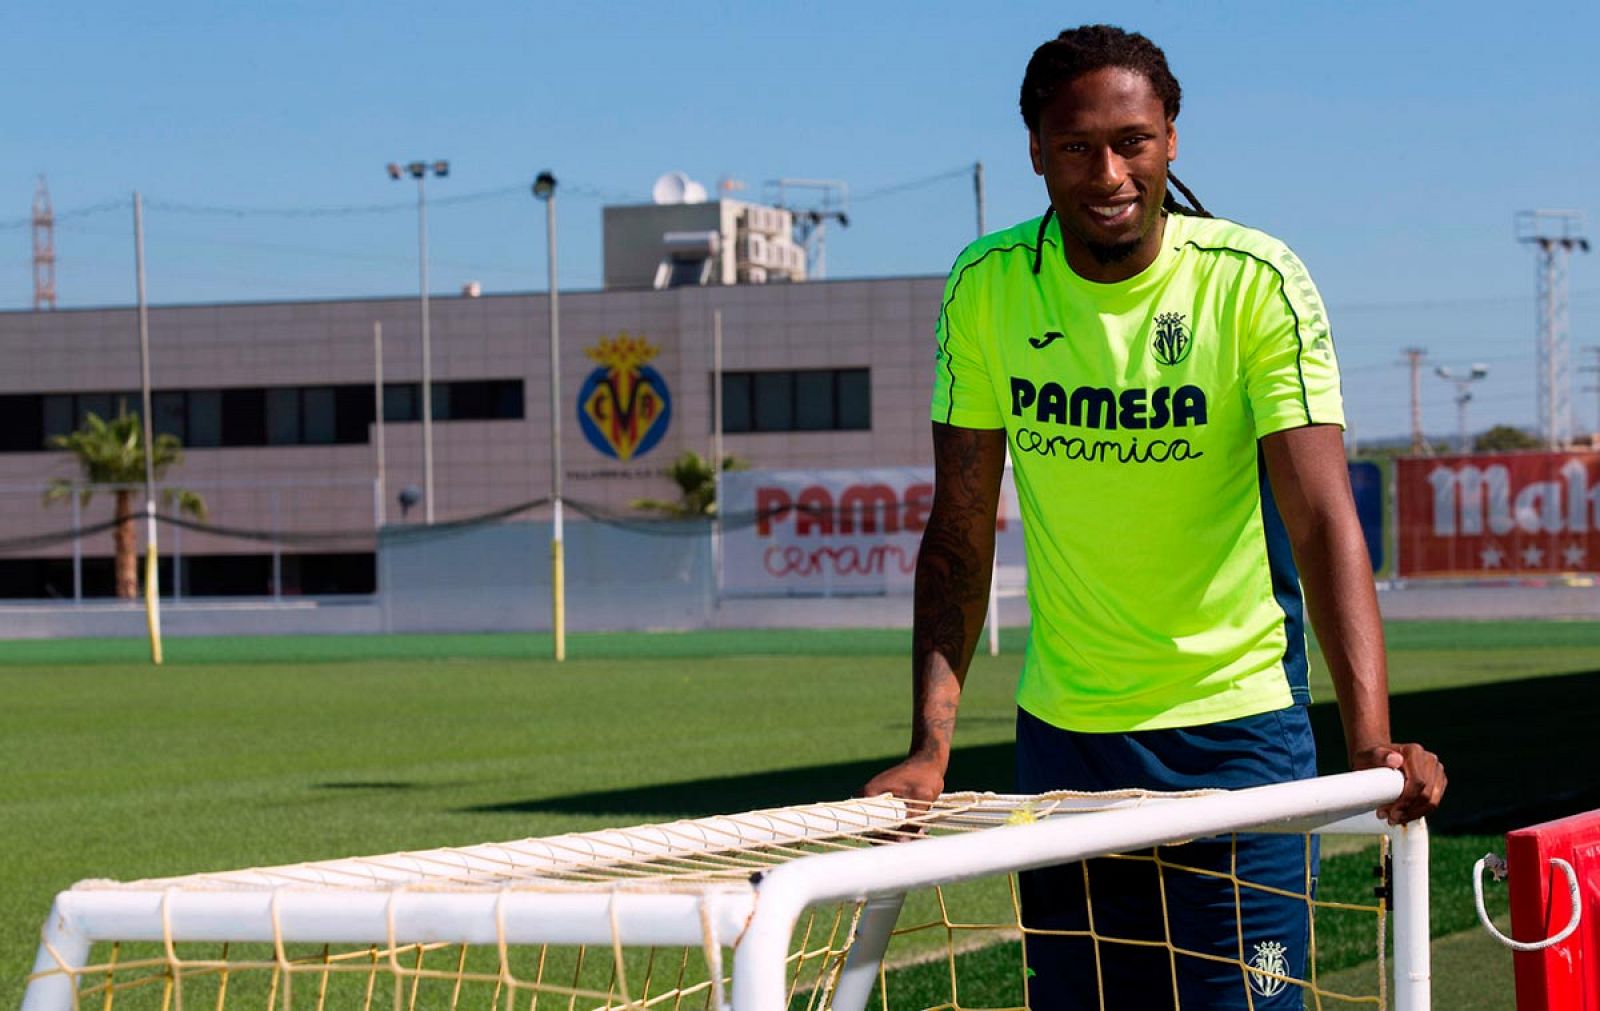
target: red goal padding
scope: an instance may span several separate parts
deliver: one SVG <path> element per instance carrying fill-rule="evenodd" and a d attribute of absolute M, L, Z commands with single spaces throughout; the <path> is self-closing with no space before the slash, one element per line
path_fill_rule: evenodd
<path fill-rule="evenodd" d="M 1517 1011 L 1600 1011 L 1600 810 L 1512 831 L 1506 835 L 1512 934 L 1517 941 L 1537 941 L 1553 936 L 1567 926 L 1573 914 L 1567 875 L 1550 861 L 1555 857 L 1569 862 L 1577 872 L 1582 920 L 1576 931 L 1563 942 L 1541 950 L 1514 954 Z"/>

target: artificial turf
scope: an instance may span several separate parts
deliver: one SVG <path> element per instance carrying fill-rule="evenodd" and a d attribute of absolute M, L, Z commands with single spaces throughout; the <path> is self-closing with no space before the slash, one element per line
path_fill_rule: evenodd
<path fill-rule="evenodd" d="M 172 639 L 164 667 L 150 667 L 138 640 L 0 642 L 0 843 L 9 856 L 0 866 L 0 1006 L 16 1005 L 51 895 L 83 877 L 133 878 L 553 833 L 847 796 L 904 747 L 909 725 L 905 632 L 833 631 L 573 635 L 565 664 L 548 661 L 549 638 L 526 635 Z M 1397 733 L 1433 743 L 1452 769 L 1451 803 L 1435 822 L 1448 835 L 1435 843 L 1435 932 L 1464 929 L 1472 923 L 1467 869 L 1505 825 L 1522 823 L 1551 805 L 1592 806 L 1581 769 L 1564 779 L 1550 757 L 1599 718 L 1600 630 L 1586 624 L 1433 623 L 1390 627 Z M 977 658 L 965 698 L 950 786 L 1007 790 L 1018 633 L 1010 632 L 1000 659 Z M 1528 768 L 1542 769 L 1537 797 L 1526 788 Z M 1329 766 L 1338 766 L 1337 736 L 1323 749 Z M 1325 738 L 1333 715 L 1323 707 L 1317 721 Z"/>

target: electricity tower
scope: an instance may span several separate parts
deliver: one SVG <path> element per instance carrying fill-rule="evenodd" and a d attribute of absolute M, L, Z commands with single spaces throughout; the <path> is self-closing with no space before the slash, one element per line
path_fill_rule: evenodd
<path fill-rule="evenodd" d="M 826 276 L 826 229 L 829 221 L 835 221 L 842 227 L 849 228 L 849 195 L 848 184 L 842 181 L 786 178 L 766 182 L 769 193 L 775 191 L 774 206 L 792 211 L 796 241 L 807 253 L 807 278 L 822 281 Z M 814 190 L 820 193 L 819 203 L 809 207 L 795 207 L 788 203 L 788 191 L 792 189 Z"/>
<path fill-rule="evenodd" d="M 1573 427 L 1570 364 L 1570 336 L 1568 266 L 1572 251 L 1588 252 L 1590 245 L 1584 233 L 1583 214 L 1568 210 L 1534 210 L 1517 213 L 1515 220 L 1516 241 L 1535 247 L 1537 268 L 1538 411 L 1542 436 L 1548 448 L 1557 449 L 1571 442 Z"/>
<path fill-rule="evenodd" d="M 1582 388 L 1584 392 L 1596 394 L 1596 416 L 1595 425 L 1589 441 L 1592 448 L 1600 448 L 1600 345 L 1590 345 L 1585 347 L 1584 351 L 1594 356 L 1596 364 L 1580 367 L 1579 371 L 1595 374 L 1595 382 Z"/>
<path fill-rule="evenodd" d="M 1426 455 L 1432 453 L 1423 431 L 1421 405 L 1421 375 L 1423 363 L 1427 353 L 1425 349 L 1418 347 L 1410 347 L 1403 350 L 1410 370 L 1410 395 L 1411 451 L 1412 455 Z"/>
<path fill-rule="evenodd" d="M 56 307 L 54 228 L 54 215 L 45 176 L 40 175 L 32 207 L 32 230 L 34 291 L 33 306 L 35 310 Z"/>

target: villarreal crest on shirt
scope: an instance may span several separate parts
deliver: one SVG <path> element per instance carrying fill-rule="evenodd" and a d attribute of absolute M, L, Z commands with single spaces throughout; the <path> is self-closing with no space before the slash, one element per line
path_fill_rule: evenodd
<path fill-rule="evenodd" d="M 1168 215 L 1158 259 L 1134 278 L 1107 285 L 1083 280 L 1067 266 L 1053 215 L 987 236 L 965 250 L 951 271 L 938 322 L 932 420 L 960 427 L 1005 430 L 1023 519 L 1032 627 L 1017 696 L 1020 707 L 1055 726 L 1093 733 L 1217 723 L 1309 701 L 1303 607 L 1299 582 L 1256 441 L 1265 435 L 1309 424 L 1343 424 L 1337 367 L 1325 310 L 1305 268 L 1286 246 L 1263 233 L 1220 219 Z"/>

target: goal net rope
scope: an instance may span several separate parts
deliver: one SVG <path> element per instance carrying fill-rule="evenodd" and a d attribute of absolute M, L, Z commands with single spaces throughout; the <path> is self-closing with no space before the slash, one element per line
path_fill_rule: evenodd
<path fill-rule="evenodd" d="M 1314 926 L 1307 978 L 1296 980 L 1240 943 L 1234 963 L 1247 994 L 1299 988 L 1310 1006 L 1426 1008 L 1426 835 L 1420 826 L 1390 830 L 1370 813 L 1398 793 L 1399 774 L 1380 770 L 1248 790 L 1177 794 L 1146 793 L 949 794 L 928 805 L 911 805 L 888 796 L 515 841 L 128 882 L 84 881 L 56 897 L 22 1005 L 26 1011 L 73 1008 L 551 1009 L 691 1008 L 766 1011 L 794 1008 L 1009 1008 L 1022 1006 L 1027 975 L 1014 871 L 1103 856 L 1155 865 L 1162 881 L 1175 874 L 1225 874 L 1239 897 L 1264 885 L 1184 862 L 1185 840 L 1247 831 L 1307 832 L 1334 832 L 1373 836 L 1405 867 L 1373 893 L 1371 878 L 1341 896 L 1307 878 L 1293 897 L 1308 904 Z M 1380 962 L 1357 991 L 1319 971 L 1321 925 L 1354 917 L 1367 960 L 1382 959 L 1389 910 L 1394 909 L 1397 987 L 1389 986 Z M 1085 937 L 1095 946 L 1133 944 L 1163 946 L 1172 959 L 1218 957 L 1163 941 L 1133 940 L 1094 931 L 1092 915 Z"/>

